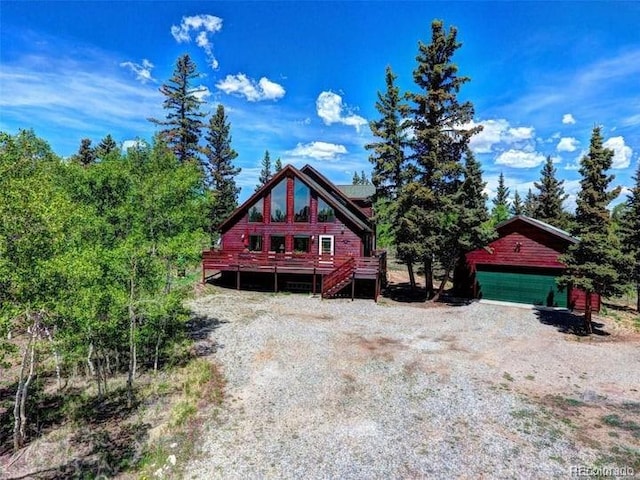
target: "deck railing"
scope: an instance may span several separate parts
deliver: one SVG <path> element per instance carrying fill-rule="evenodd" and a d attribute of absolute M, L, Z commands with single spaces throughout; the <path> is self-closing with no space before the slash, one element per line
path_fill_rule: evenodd
<path fill-rule="evenodd" d="M 354 259 L 356 272 L 360 276 L 369 276 L 373 278 L 378 275 L 386 273 L 386 252 L 382 251 L 375 252 L 376 256 L 368 257 L 340 256 L 336 255 L 322 255 L 303 253 L 285 253 L 243 252 L 233 252 L 211 250 L 203 252 L 203 278 L 206 277 L 205 271 L 225 271 L 284 272 L 288 271 L 292 273 L 303 271 L 311 273 L 326 274 L 343 264 L 350 259 Z"/>

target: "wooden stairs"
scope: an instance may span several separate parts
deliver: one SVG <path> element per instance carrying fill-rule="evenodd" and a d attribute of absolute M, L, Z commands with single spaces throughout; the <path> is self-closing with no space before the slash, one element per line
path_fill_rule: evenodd
<path fill-rule="evenodd" d="M 356 265 L 355 258 L 351 257 L 323 278 L 321 297 L 324 298 L 333 298 L 345 287 L 354 282 L 354 276 L 356 269 Z"/>

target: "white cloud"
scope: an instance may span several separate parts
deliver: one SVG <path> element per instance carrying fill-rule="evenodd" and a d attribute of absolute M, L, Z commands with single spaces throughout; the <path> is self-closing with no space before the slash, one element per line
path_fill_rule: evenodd
<path fill-rule="evenodd" d="M 556 147 L 557 151 L 562 152 L 573 152 L 578 148 L 579 142 L 578 140 L 572 137 L 562 137 L 558 143 Z"/>
<path fill-rule="evenodd" d="M 152 76 L 151 71 L 155 66 L 147 59 L 143 59 L 141 64 L 134 63 L 129 61 L 120 63 L 121 67 L 127 68 L 136 74 L 136 79 L 140 81 L 144 84 L 148 82 L 157 82 Z"/>
<path fill-rule="evenodd" d="M 577 122 L 576 121 L 572 114 L 568 113 L 569 114 L 564 114 L 562 118 L 562 123 L 566 125 L 570 124 L 574 124 Z"/>
<path fill-rule="evenodd" d="M 511 127 L 509 122 L 505 119 L 494 119 L 477 122 L 471 122 L 463 127 L 466 128 L 472 128 L 482 124 L 483 128 L 482 131 L 472 137 L 470 141 L 470 148 L 476 153 L 491 153 L 496 146 L 508 147 L 514 145 L 523 146 L 529 143 L 534 139 L 535 131 L 533 127 Z"/>
<path fill-rule="evenodd" d="M 204 102 L 207 98 L 211 96 L 211 91 L 205 86 L 198 86 L 189 92 L 199 100 Z"/>
<path fill-rule="evenodd" d="M 346 125 L 355 127 L 359 133 L 361 126 L 367 125 L 368 122 L 362 117 L 352 113 L 343 105 L 341 96 L 329 91 L 322 91 L 319 95 L 316 101 L 317 115 L 323 120 L 326 125 L 330 125 L 334 123 L 340 123 Z"/>
<path fill-rule="evenodd" d="M 123 141 L 122 145 L 122 149 L 125 153 L 128 149 L 133 148 L 143 148 L 147 146 L 148 145 L 144 140 L 136 139 L 130 139 L 132 140 L 127 140 Z"/>
<path fill-rule="evenodd" d="M 515 168 L 531 168 L 536 167 L 542 164 L 546 161 L 546 157 L 538 152 L 529 152 L 527 151 L 510 149 L 510 150 L 501 153 L 495 160 L 495 164 L 509 166 Z"/>
<path fill-rule="evenodd" d="M 633 151 L 630 147 L 626 145 L 623 137 L 621 135 L 616 137 L 611 137 L 603 143 L 603 146 L 614 151 L 614 155 L 612 161 L 612 169 L 620 169 L 627 168 L 630 164 Z"/>
<path fill-rule="evenodd" d="M 216 85 L 217 88 L 228 94 L 245 97 L 247 100 L 252 102 L 266 100 L 276 100 L 283 97 L 286 92 L 282 86 L 263 77 L 257 83 L 242 73 L 235 75 L 227 75 L 224 79 L 219 81 Z"/>
<path fill-rule="evenodd" d="M 220 31 L 222 27 L 223 20 L 219 17 L 203 14 L 202 15 L 188 16 L 183 17 L 180 26 L 173 25 L 171 28 L 171 34 L 178 43 L 185 43 L 191 41 L 191 32 L 197 32 L 195 39 L 197 45 L 204 50 L 209 64 L 213 69 L 217 69 L 219 65 L 217 60 L 213 54 L 213 46 L 210 40 L 210 35 Z"/>
<path fill-rule="evenodd" d="M 346 154 L 347 150 L 345 146 L 341 145 L 318 141 L 309 143 L 305 144 L 298 143 L 295 148 L 287 153 L 295 157 L 300 157 L 311 158 L 319 160 L 335 160 L 339 155 Z"/>

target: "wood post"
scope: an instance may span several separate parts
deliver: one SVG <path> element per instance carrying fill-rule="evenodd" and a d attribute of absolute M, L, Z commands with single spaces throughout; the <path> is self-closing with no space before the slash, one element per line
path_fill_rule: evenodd
<path fill-rule="evenodd" d="M 354 301 L 355 291 L 355 270 L 353 274 L 352 273 L 351 292 L 351 300 Z"/>
<path fill-rule="evenodd" d="M 278 289 L 278 281 L 277 264 L 274 268 L 274 293 L 277 293 Z"/>
<path fill-rule="evenodd" d="M 240 266 L 238 263 L 237 269 L 236 282 L 236 286 L 237 290 L 240 290 Z"/>

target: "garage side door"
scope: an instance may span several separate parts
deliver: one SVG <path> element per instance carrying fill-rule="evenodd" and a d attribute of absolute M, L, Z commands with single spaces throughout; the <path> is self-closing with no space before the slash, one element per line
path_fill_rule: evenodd
<path fill-rule="evenodd" d="M 560 291 L 556 282 L 556 274 L 550 273 L 542 274 L 500 271 L 491 271 L 483 270 L 479 268 L 476 273 L 476 279 L 478 283 L 478 298 L 546 306 L 567 307 L 567 295 L 566 290 Z"/>

